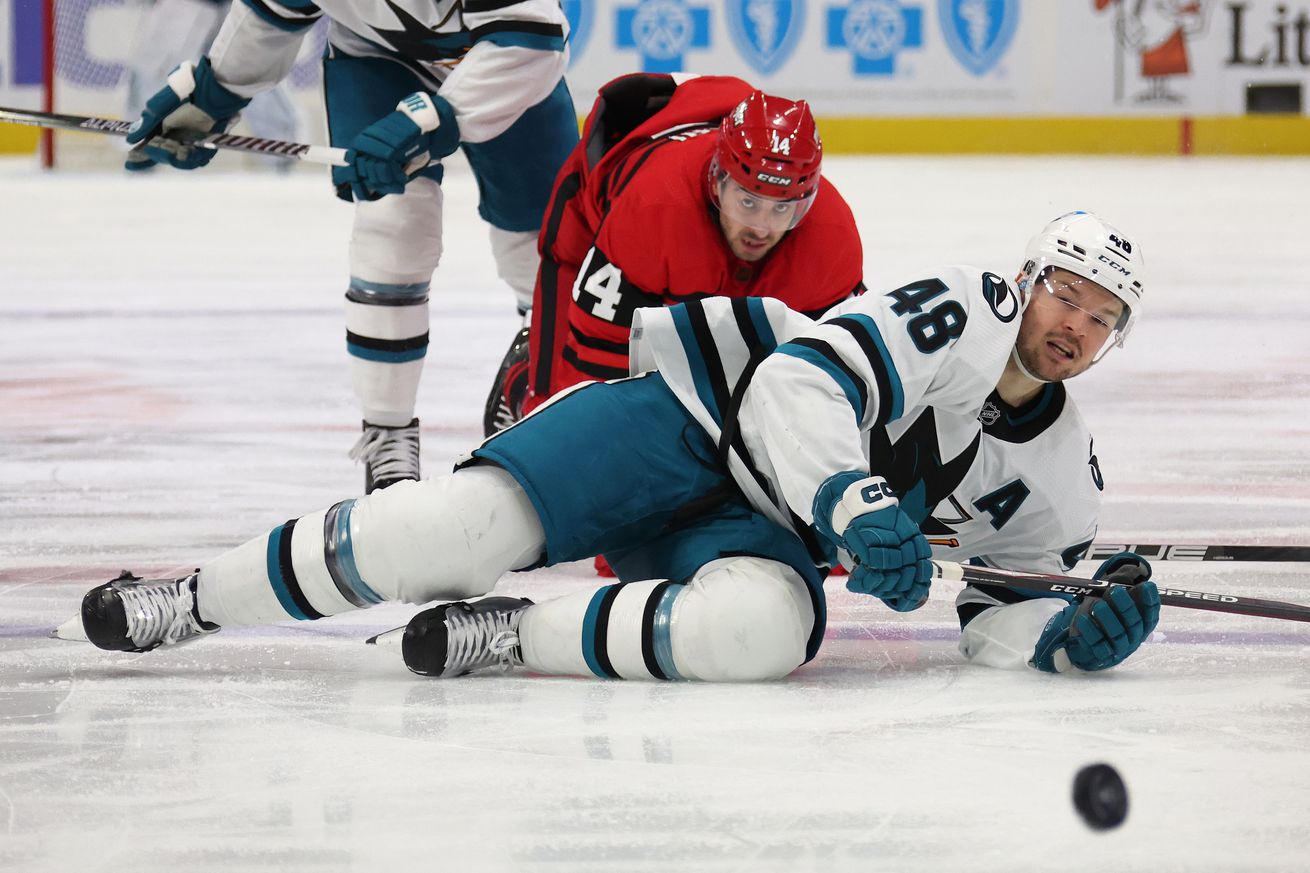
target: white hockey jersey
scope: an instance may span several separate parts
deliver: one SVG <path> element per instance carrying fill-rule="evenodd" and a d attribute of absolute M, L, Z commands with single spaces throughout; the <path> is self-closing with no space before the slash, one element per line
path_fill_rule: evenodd
<path fill-rule="evenodd" d="M 964 422 L 938 415 L 937 428 L 976 433 L 981 425 L 980 446 L 974 461 L 950 495 L 938 503 L 920 527 L 933 545 L 934 557 L 955 561 L 978 560 L 989 566 L 1057 574 L 1067 572 L 1084 555 L 1093 540 L 1103 484 L 1091 437 L 1063 383 L 1048 383 L 1033 400 L 1015 410 L 993 392 L 977 417 Z"/>
<path fill-rule="evenodd" d="M 1018 331 L 1020 306 L 1015 289 L 1000 276 L 970 267 L 948 267 L 884 294 L 867 294 L 837 306 L 816 323 L 770 299 L 707 299 L 669 308 L 640 309 L 635 317 L 630 358 L 633 373 L 657 368 L 681 402 L 718 443 L 731 474 L 753 508 L 798 533 L 819 564 L 833 561 L 833 550 L 814 536 L 811 504 L 822 482 L 836 473 L 853 470 L 886 471 L 870 465 L 869 436 L 899 421 L 914 422 L 927 407 L 955 416 L 976 416 L 1000 377 Z M 942 456 L 953 459 L 972 448 L 976 436 L 959 434 L 958 444 L 941 445 Z"/>
<path fill-rule="evenodd" d="M 234 93 L 248 97 L 273 86 L 290 71 L 307 30 L 321 17 L 329 18 L 328 50 L 356 57 L 384 57 L 402 64 L 454 107 L 462 142 L 485 142 L 506 131 L 525 110 L 544 100 L 559 83 L 567 65 L 568 24 L 556 0 L 285 0 L 237 0 L 212 46 L 210 57 L 217 79 Z"/>
<path fill-rule="evenodd" d="M 735 480 L 756 510 L 797 532 L 822 564 L 825 548 L 812 533 L 811 501 L 821 482 L 838 471 L 865 470 L 884 476 L 899 494 L 902 508 L 920 523 L 936 558 L 1041 572 L 1064 572 L 1083 555 L 1094 535 L 1102 482 L 1089 433 L 1062 383 L 1051 383 L 1022 408 L 1011 408 L 994 392 L 1019 327 L 1019 300 L 1012 287 L 997 275 L 966 267 L 952 267 L 883 295 L 871 293 L 833 308 L 818 324 L 768 299 L 709 299 L 669 309 L 641 309 L 633 323 L 632 372 L 658 369 L 680 400 L 718 442 Z M 956 601 L 963 629 L 960 650 L 973 661 L 1006 667 L 1025 666 L 1048 619 L 1066 603 L 992 587 L 968 587 Z"/>

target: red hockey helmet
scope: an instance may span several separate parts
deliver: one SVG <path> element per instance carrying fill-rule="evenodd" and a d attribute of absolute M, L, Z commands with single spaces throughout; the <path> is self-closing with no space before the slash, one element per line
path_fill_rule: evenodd
<path fill-rule="evenodd" d="M 794 101 L 755 91 L 737 106 L 721 123 L 709 172 L 709 184 L 712 201 L 720 207 L 724 183 L 729 179 L 746 192 L 771 200 L 789 202 L 798 201 L 792 211 L 791 228 L 803 217 L 819 188 L 822 146 L 810 108 L 805 101 Z"/>

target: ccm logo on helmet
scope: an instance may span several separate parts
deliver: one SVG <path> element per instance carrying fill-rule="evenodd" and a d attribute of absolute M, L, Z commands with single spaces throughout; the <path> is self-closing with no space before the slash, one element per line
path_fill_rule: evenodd
<path fill-rule="evenodd" d="M 1120 264 L 1109 259 L 1106 255 L 1102 254 L 1098 256 L 1098 261 L 1102 262 L 1126 277 L 1131 275 L 1131 271 Z"/>
<path fill-rule="evenodd" d="M 762 172 L 757 172 L 756 179 L 762 182 L 775 185 L 789 185 L 793 183 L 793 178 L 773 175 Z"/>

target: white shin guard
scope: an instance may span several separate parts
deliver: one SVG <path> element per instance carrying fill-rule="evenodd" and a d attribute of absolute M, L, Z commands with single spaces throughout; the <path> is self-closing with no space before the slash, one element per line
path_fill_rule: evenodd
<path fill-rule="evenodd" d="M 781 678 L 803 663 L 814 616 L 805 581 L 791 568 L 775 561 L 751 557 L 733 557 L 712 562 L 699 570 L 688 585 L 651 581 L 612 585 L 535 605 L 525 612 L 519 630 L 525 667 L 540 673 L 634 679 L 682 679 L 712 681 L 754 681 Z"/>
<path fill-rule="evenodd" d="M 481 464 L 438 479 L 401 483 L 287 523 L 231 551 L 202 567 L 197 588 L 200 616 L 219 625 L 254 624 L 295 619 L 313 619 L 384 601 L 421 603 L 487 594 L 505 572 L 530 566 L 539 559 L 544 547 L 544 533 L 530 501 L 514 479 L 501 468 Z"/>

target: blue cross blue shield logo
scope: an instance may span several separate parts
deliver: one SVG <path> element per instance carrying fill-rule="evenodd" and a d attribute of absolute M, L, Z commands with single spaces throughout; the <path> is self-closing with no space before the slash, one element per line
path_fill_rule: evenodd
<path fill-rule="evenodd" d="M 766 75 L 771 74 L 780 68 L 794 51 L 800 38 L 805 15 L 805 0 L 727 0 L 727 18 L 731 37 L 739 52 L 756 71 Z"/>
<path fill-rule="evenodd" d="M 710 16 L 708 7 L 690 5 L 684 0 L 639 0 L 635 6 L 621 6 L 616 9 L 615 46 L 620 49 L 636 49 L 642 57 L 641 69 L 645 72 L 670 73 L 684 69 L 686 50 L 693 48 L 708 48 L 710 44 Z"/>
<path fill-rule="evenodd" d="M 572 66 L 583 53 L 591 33 L 595 10 L 595 0 L 561 0 L 561 6 L 569 25 L 570 35 L 569 41 L 570 57 L 569 65 Z"/>
<path fill-rule="evenodd" d="M 896 76 L 896 58 L 903 50 L 923 47 L 922 7 L 902 4 L 901 0 L 851 0 L 846 6 L 830 6 L 827 11 L 827 29 L 826 44 L 831 47 L 846 49 L 852 53 L 855 76 Z"/>
<path fill-rule="evenodd" d="M 993 68 L 1009 48 L 1017 27 L 1019 12 L 1019 0 L 938 0 L 938 15 L 946 43 L 958 61 L 973 75 L 982 76 Z"/>

